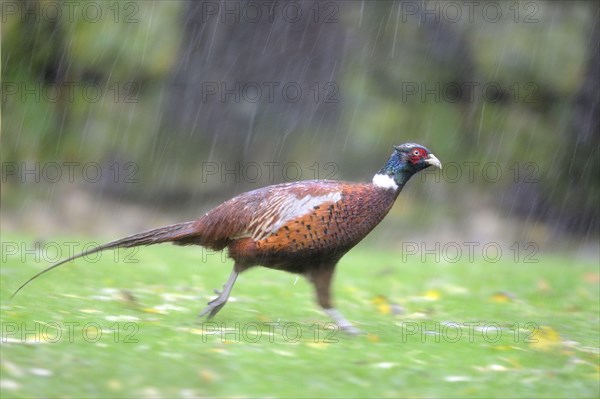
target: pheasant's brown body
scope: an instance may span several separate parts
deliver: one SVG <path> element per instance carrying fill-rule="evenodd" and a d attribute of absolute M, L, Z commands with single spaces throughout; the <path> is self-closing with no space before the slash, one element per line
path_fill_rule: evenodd
<path fill-rule="evenodd" d="M 310 260 L 336 261 L 361 240 L 381 221 L 391 208 L 397 195 L 394 191 L 382 189 L 371 184 L 356 184 L 333 181 L 312 181 L 276 185 L 246 193 L 232 199 L 215 208 L 197 221 L 193 228 L 199 235 L 186 238 L 182 244 L 197 244 L 217 250 L 227 247 L 230 257 L 235 260 L 239 271 L 257 265 L 299 273 L 312 268 Z"/>
<path fill-rule="evenodd" d="M 216 207 L 197 220 L 164 227 L 137 234 L 109 243 L 60 262 L 42 271 L 23 284 L 13 295 L 38 276 L 75 258 L 108 249 L 171 242 L 178 245 L 199 245 L 216 250 L 227 249 L 230 257 L 235 261 L 234 268 L 224 288 L 202 313 L 213 317 L 225 304 L 239 273 L 258 265 L 304 275 L 314 284 L 319 304 L 344 329 L 351 332 L 356 331 L 331 304 L 330 287 L 334 269 L 341 257 L 365 237 L 388 213 L 404 185 L 413 174 L 431 165 L 441 167 L 440 163 L 426 148 L 413 144 L 405 144 L 398 147 L 371 183 L 354 183 L 334 181 L 307 181 L 274 185 L 242 194 Z"/>

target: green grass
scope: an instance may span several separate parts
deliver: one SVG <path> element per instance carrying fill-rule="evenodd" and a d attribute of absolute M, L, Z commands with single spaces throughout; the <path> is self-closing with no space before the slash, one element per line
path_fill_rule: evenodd
<path fill-rule="evenodd" d="M 1 271 L 2 397 L 99 397 L 210 396 L 239 397 L 275 396 L 300 397 L 533 397 L 597 397 L 599 393 L 599 308 L 598 265 L 564 256 L 539 255 L 539 263 L 515 263 L 507 256 L 497 263 L 464 260 L 453 264 L 422 262 L 415 256 L 403 263 L 400 253 L 360 246 L 348 254 L 338 266 L 334 292 L 338 309 L 366 334 L 354 337 L 333 330 L 314 302 L 312 289 L 304 279 L 259 267 L 240 276 L 230 302 L 209 325 L 196 317 L 216 287 L 220 287 L 230 273 L 231 263 L 213 254 L 203 257 L 202 249 L 165 246 L 142 248 L 132 256 L 140 263 L 115 263 L 110 251 L 95 262 L 80 260 L 64 266 L 36 280 L 9 303 L 10 293 L 22 282 L 48 264 L 42 260 L 5 255 Z M 214 331 L 222 326 L 231 329 L 224 337 Z M 271 332 L 267 323 L 277 323 Z M 33 244 L 19 237 L 30 248 Z M 103 331 L 97 339 L 98 325 Z"/>

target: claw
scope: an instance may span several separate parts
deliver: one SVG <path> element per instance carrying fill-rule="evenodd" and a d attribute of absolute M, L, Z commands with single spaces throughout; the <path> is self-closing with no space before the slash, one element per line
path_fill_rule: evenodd
<path fill-rule="evenodd" d="M 210 319 L 216 315 L 226 304 L 233 286 L 237 277 L 238 273 L 234 270 L 231 274 L 228 280 L 224 286 L 222 291 L 218 289 L 214 289 L 214 291 L 218 296 L 207 303 L 208 305 L 199 315 L 198 317 L 202 317 L 208 315 L 207 319 Z"/>
<path fill-rule="evenodd" d="M 199 317 L 202 317 L 208 314 L 207 320 L 208 318 L 209 320 L 215 316 L 221 309 L 225 304 L 227 302 L 217 303 L 216 299 L 212 301 L 211 301 L 207 307 L 199 314 Z"/>
<path fill-rule="evenodd" d="M 227 298 L 222 298 L 222 293 L 217 289 L 213 290 L 219 295 L 207 303 L 208 306 L 199 314 L 199 317 L 202 317 L 208 314 L 208 319 L 210 319 L 216 315 L 225 304 L 227 302 Z"/>

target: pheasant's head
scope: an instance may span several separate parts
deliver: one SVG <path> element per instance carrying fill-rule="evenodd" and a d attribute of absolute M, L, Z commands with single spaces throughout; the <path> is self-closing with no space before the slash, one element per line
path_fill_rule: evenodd
<path fill-rule="evenodd" d="M 381 170 L 377 173 L 373 179 L 373 183 L 380 187 L 396 190 L 403 187 L 412 175 L 430 166 L 434 166 L 441 169 L 442 167 L 441 163 L 426 147 L 412 143 L 406 143 L 398 146 L 394 146 L 395 149 L 391 156 Z"/>

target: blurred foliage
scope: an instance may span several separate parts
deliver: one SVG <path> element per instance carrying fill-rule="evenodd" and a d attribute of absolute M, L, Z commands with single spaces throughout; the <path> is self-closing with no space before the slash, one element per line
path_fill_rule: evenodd
<path fill-rule="evenodd" d="M 3 129 L 1 154 L 4 161 L 93 161 L 108 165 L 118 159 L 138 163 L 142 179 L 137 187 L 120 186 L 111 190 L 121 198 L 145 199 L 150 205 L 192 206 L 194 198 L 214 202 L 246 187 L 217 182 L 199 185 L 203 162 L 299 162 L 305 168 L 314 163 L 334 162 L 339 166 L 337 178 L 368 180 L 391 151 L 391 145 L 413 140 L 429 147 L 444 163 L 497 162 L 503 170 L 502 180 L 491 185 L 477 173 L 476 185 L 464 178 L 452 185 L 413 188 L 421 198 L 436 193 L 445 204 L 464 197 L 466 190 L 491 201 L 505 211 L 536 220 L 551 221 L 562 228 L 583 233 L 599 230 L 600 179 L 598 121 L 598 4 L 549 2 L 504 3 L 502 17 L 495 22 L 484 21 L 478 8 L 472 22 L 465 15 L 456 21 L 408 12 L 404 2 L 338 2 L 333 9 L 323 10 L 318 24 L 308 17 L 293 25 L 277 17 L 254 23 L 206 17 L 206 2 L 139 1 L 122 3 L 118 16 L 108 3 L 103 5 L 104 16 L 94 24 L 75 11 L 74 19 L 37 17 L 34 13 L 2 15 Z M 303 102 L 295 104 L 279 100 L 271 103 L 204 101 L 201 83 L 222 81 L 233 83 L 292 81 L 307 89 L 313 82 L 337 84 L 339 102 L 332 104 Z M 513 177 L 514 164 L 519 168 L 528 163 L 537 165 L 539 182 L 529 185 Z M 79 93 L 70 99 L 65 84 L 100 87 L 103 93 L 95 103 Z M 19 3 L 40 12 L 52 2 L 42 0 Z M 408 2 L 414 4 L 444 10 L 445 2 Z M 25 86 L 43 94 L 48 89 L 51 98 L 22 93 Z M 312 15 L 314 4 L 298 3 L 306 15 Z M 15 95 L 7 95 L 7 84 L 15 84 L 20 91 Z M 334 10 L 334 22 L 324 23 L 329 11 Z M 18 181 L 8 180 L 8 185 L 18 193 Z M 455 87 L 476 87 L 472 93 Z M 479 88 L 492 84 L 484 95 Z"/>

